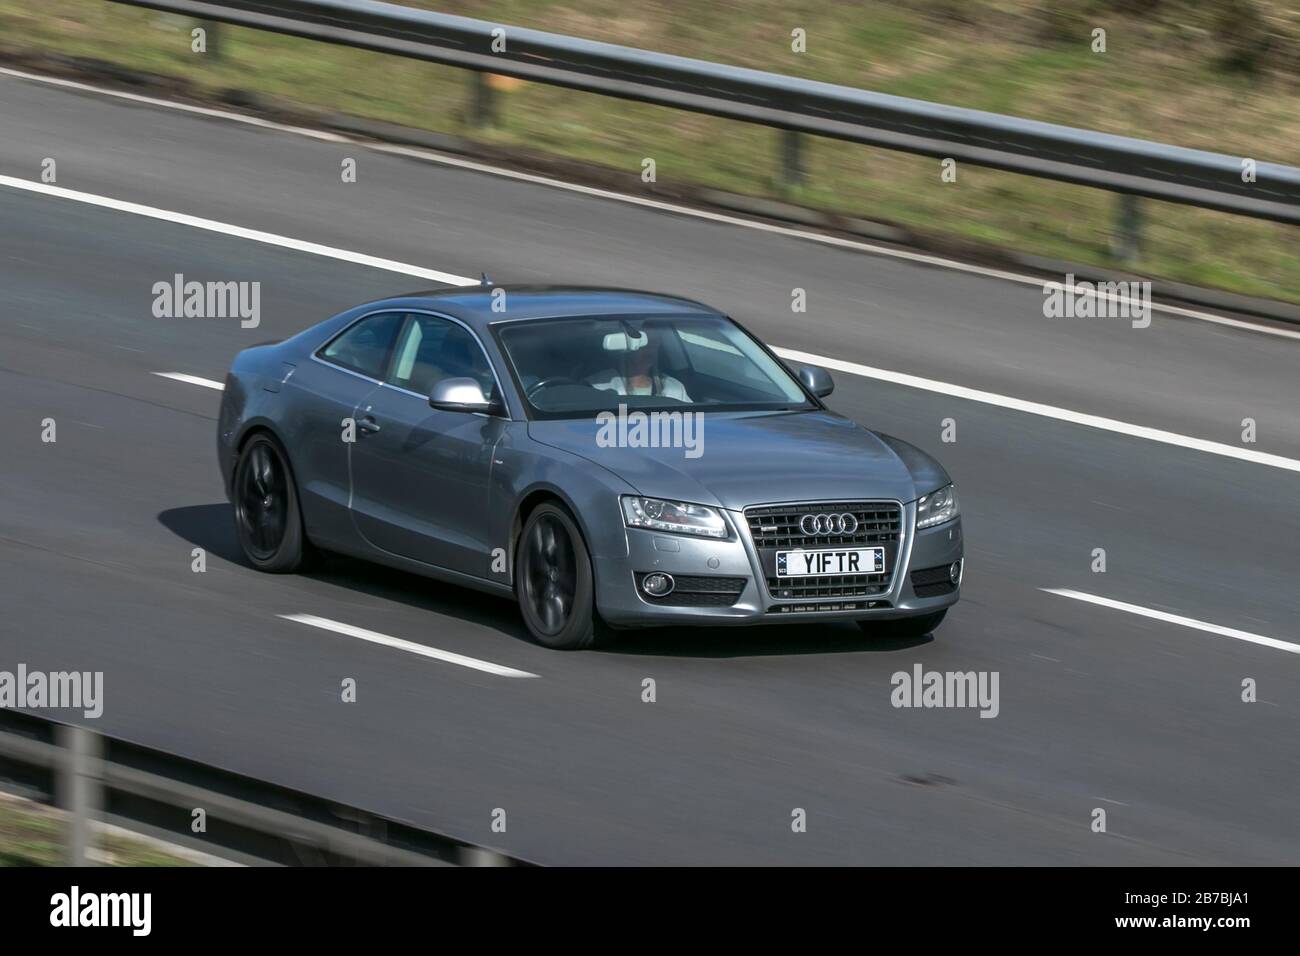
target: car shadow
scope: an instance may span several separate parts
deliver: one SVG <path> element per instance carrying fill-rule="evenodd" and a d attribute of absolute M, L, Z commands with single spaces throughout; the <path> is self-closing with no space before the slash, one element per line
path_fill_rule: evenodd
<path fill-rule="evenodd" d="M 231 507 L 228 503 L 182 507 L 165 510 L 158 515 L 158 521 L 172 533 L 207 552 L 229 562 L 251 569 L 252 565 L 244 557 L 236 536 Z"/>
<path fill-rule="evenodd" d="M 826 622 L 795 625 L 762 624 L 749 627 L 727 626 L 705 627 L 670 627 L 616 632 L 609 642 L 598 647 L 599 652 L 644 656 L 714 658 L 877 653 L 900 651 L 930 643 L 933 635 L 913 638 L 875 636 L 850 622 Z"/>
<path fill-rule="evenodd" d="M 768 624 L 751 627 L 665 627 L 615 632 L 611 640 L 599 646 L 595 652 L 642 656 L 714 658 L 904 651 L 933 641 L 933 636 L 904 639 L 871 635 L 850 622 L 794 625 Z M 303 575 L 312 580 L 485 626 L 524 643 L 533 643 L 512 601 L 447 583 L 431 591 L 429 578 L 342 555 L 331 554 L 321 567 Z M 253 570 L 239 546 L 228 502 L 167 509 L 158 515 L 158 521 L 173 534 L 225 561 Z"/>
<path fill-rule="evenodd" d="M 320 566 L 297 576 L 485 626 L 521 641 L 532 643 L 512 601 L 450 584 L 441 584 L 415 574 L 331 552 Z M 217 557 L 254 572 L 239 546 L 230 505 L 226 502 L 169 509 L 158 514 L 159 522 L 177 536 Z"/>

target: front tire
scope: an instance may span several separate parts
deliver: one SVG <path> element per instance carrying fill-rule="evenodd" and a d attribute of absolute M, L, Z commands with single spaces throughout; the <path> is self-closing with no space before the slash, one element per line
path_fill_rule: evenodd
<path fill-rule="evenodd" d="M 518 541 L 515 564 L 515 589 L 523 619 L 533 639 L 544 646 L 554 649 L 577 650 L 589 648 L 596 643 L 598 626 L 594 603 L 594 580 L 590 558 L 581 534 L 568 512 L 555 504 L 543 503 L 530 513 Z"/>
<path fill-rule="evenodd" d="M 302 568 L 313 553 L 305 535 L 296 486 L 287 458 L 278 442 L 267 433 L 259 433 L 250 438 L 241 451 L 235 468 L 232 497 L 237 535 L 244 555 L 255 568 L 272 573 L 291 573 Z"/>
<path fill-rule="evenodd" d="M 922 637 L 931 633 L 943 621 L 947 612 L 946 608 L 936 612 L 912 617 L 887 620 L 858 620 L 859 627 L 872 636 L 905 639 Z"/>

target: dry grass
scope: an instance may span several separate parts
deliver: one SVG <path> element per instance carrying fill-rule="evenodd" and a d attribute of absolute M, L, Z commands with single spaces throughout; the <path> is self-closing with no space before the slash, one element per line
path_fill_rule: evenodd
<path fill-rule="evenodd" d="M 63 816 L 58 810 L 5 794 L 0 794 L 0 866 L 56 866 L 62 863 L 64 823 Z M 181 857 L 167 852 L 150 843 L 111 833 L 101 838 L 94 849 L 97 863 L 110 866 L 187 866 L 195 864 Z"/>

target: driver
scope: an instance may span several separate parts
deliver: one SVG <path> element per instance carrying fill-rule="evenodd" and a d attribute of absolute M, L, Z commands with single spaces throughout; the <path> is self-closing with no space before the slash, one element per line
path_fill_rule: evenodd
<path fill-rule="evenodd" d="M 606 369 L 587 380 L 596 389 L 611 390 L 622 396 L 646 396 L 663 397 L 689 403 L 690 399 L 682 383 L 676 377 L 660 372 L 659 363 L 661 341 L 659 331 L 645 330 L 638 333 L 616 333 L 605 337 L 605 348 L 610 351 L 621 351 L 621 368 Z"/>

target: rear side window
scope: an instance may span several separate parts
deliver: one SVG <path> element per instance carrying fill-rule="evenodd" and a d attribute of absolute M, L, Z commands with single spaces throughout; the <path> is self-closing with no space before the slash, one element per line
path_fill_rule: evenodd
<path fill-rule="evenodd" d="M 397 351 L 390 384 L 427 396 L 435 383 L 445 378 L 468 377 L 477 380 L 484 395 L 492 397 L 495 384 L 493 373 L 480 345 L 470 332 L 457 324 L 439 317 L 414 314 Z"/>
<path fill-rule="evenodd" d="M 329 362 L 376 379 L 382 379 L 395 341 L 403 323 L 404 315 L 395 311 L 370 316 L 351 326 L 320 350 L 319 356 Z"/>

